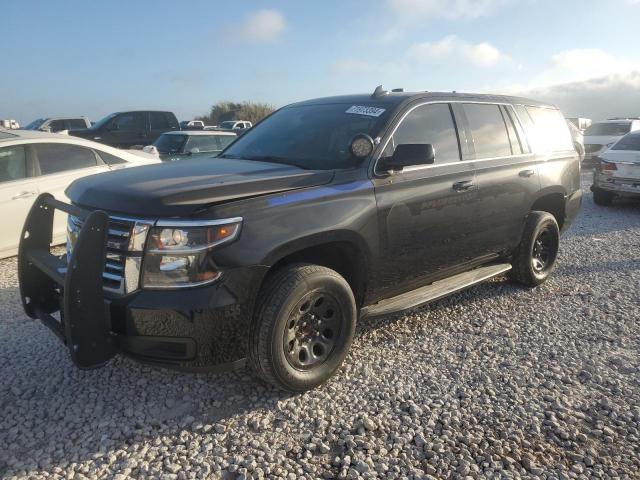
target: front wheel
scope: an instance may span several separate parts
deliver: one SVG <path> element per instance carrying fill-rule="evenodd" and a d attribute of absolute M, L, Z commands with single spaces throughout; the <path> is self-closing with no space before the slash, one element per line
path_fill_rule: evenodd
<path fill-rule="evenodd" d="M 511 279 L 528 287 L 535 287 L 545 282 L 554 269 L 559 247 L 559 228 L 555 217 L 548 212 L 532 211 L 528 216 L 521 241 L 515 252 L 512 262 L 513 269 L 509 272 Z"/>
<path fill-rule="evenodd" d="M 297 264 L 285 267 L 268 278 L 258 300 L 256 311 L 249 334 L 249 362 L 256 374 L 265 381 L 285 390 L 296 392 L 306 391 L 323 383 L 331 377 L 340 366 L 347 354 L 354 335 L 357 313 L 353 292 L 344 278 L 329 268 L 307 264 Z"/>

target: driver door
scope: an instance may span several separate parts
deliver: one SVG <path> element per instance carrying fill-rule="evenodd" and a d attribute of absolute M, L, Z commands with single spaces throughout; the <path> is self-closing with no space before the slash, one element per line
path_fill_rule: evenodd
<path fill-rule="evenodd" d="M 371 280 L 375 299 L 385 298 L 420 287 L 438 277 L 447 276 L 447 272 L 471 262 L 477 255 L 473 227 L 478 193 L 473 163 L 461 161 L 466 148 L 465 136 L 460 137 L 452 106 L 447 103 L 435 103 L 416 106 L 403 118 L 385 147 L 382 157 L 391 156 L 399 144 L 432 144 L 435 151 L 435 160 L 434 164 L 408 167 L 395 173 L 377 172 L 373 180 L 378 212 L 378 223 L 380 248 L 379 263 Z M 465 148 L 461 153 L 461 145 Z"/>

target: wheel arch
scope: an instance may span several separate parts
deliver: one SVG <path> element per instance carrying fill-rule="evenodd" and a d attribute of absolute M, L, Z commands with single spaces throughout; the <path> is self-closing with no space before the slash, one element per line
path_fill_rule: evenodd
<path fill-rule="evenodd" d="M 566 218 L 566 192 L 561 188 L 550 188 L 540 191 L 538 195 L 529 208 L 529 212 L 534 211 L 544 211 L 552 214 L 555 218 L 560 228 L 562 228 Z"/>
<path fill-rule="evenodd" d="M 271 275 L 285 266 L 296 263 L 308 263 L 324 266 L 332 269 L 342 275 L 352 288 L 358 307 L 362 304 L 365 294 L 371 255 L 366 243 L 362 237 L 354 232 L 345 230 L 329 231 L 299 238 L 284 244 L 268 254 L 262 264 L 270 266 L 262 281 L 260 289 Z"/>

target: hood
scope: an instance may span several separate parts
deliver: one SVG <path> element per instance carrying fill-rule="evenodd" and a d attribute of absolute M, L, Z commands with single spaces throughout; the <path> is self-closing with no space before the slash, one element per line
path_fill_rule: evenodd
<path fill-rule="evenodd" d="M 77 205 L 94 209 L 101 209 L 131 216 L 156 217 L 188 216 L 205 206 L 232 200 L 326 184 L 333 178 L 333 171 L 310 171 L 287 165 L 235 159 L 217 159 L 213 161 L 184 160 L 109 172 L 82 178 L 75 181 L 67 188 L 66 195 Z"/>
<path fill-rule="evenodd" d="M 590 144 L 595 144 L 606 145 L 615 142 L 623 136 L 584 136 L 584 141 L 583 139 L 585 145 Z"/>

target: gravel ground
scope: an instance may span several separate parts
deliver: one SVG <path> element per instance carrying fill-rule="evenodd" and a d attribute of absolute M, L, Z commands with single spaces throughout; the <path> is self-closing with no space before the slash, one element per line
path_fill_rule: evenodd
<path fill-rule="evenodd" d="M 629 202 L 609 208 L 596 207 L 587 191 L 582 213 L 562 243 L 558 269 L 551 280 L 536 290 L 524 290 L 498 279 L 413 312 L 362 322 L 345 366 L 330 383 L 304 395 L 286 395 L 256 382 L 247 371 L 224 374 L 184 374 L 143 366 L 121 356 L 100 370 L 85 372 L 75 369 L 64 349 L 47 329 L 25 317 L 19 304 L 14 258 L 0 262 L 0 407 L 0 475 L 6 478 L 150 477 L 172 479 L 197 478 L 535 478 L 640 477 L 640 203 Z"/>

